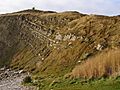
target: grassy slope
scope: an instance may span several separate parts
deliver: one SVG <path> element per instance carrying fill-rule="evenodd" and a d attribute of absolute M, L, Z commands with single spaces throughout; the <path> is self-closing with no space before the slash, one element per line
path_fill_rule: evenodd
<path fill-rule="evenodd" d="M 120 48 L 119 47 L 120 39 L 120 21 L 119 17 L 98 16 L 96 15 L 87 15 L 81 14 L 77 12 L 66 12 L 60 13 L 52 12 L 36 11 L 34 12 L 30 10 L 26 11 L 11 14 L 3 15 L 0 16 L 0 42 L 5 44 L 4 45 L 0 45 L 0 49 L 2 49 L 2 51 L 0 54 L 3 57 L 0 57 L 0 61 L 9 62 L 10 66 L 14 69 L 23 69 L 27 71 L 37 73 L 38 77 L 40 75 L 44 75 L 47 77 L 52 77 L 52 82 L 56 77 L 63 76 L 68 73 L 71 72 L 74 67 L 79 64 L 78 61 L 80 61 L 86 54 L 86 53 L 91 55 L 91 57 L 93 57 L 97 54 L 101 53 L 103 51 L 96 50 L 96 46 L 99 44 L 103 44 L 105 50 Z M 24 22 L 26 19 L 31 22 L 40 26 L 41 30 L 47 31 L 51 30 L 55 31 L 54 32 L 49 38 L 55 39 L 55 35 L 59 32 L 63 36 L 71 33 L 79 38 L 74 41 L 61 41 L 56 46 L 57 48 L 52 47 L 48 46 L 49 43 L 47 39 L 42 38 L 40 39 L 36 38 L 32 31 L 37 31 L 37 29 L 35 28 L 29 23 Z M 4 49 L 3 46 L 7 46 Z M 42 58 L 44 58 L 44 61 L 42 61 Z M 70 42 L 73 44 L 69 45 Z M 38 55 L 41 54 L 41 57 Z M 31 42 L 32 46 L 30 44 Z M 82 37 L 83 39 L 80 38 Z"/>
<path fill-rule="evenodd" d="M 91 16 L 86 16 L 82 18 L 79 18 L 81 19 L 74 21 L 78 23 L 73 24 L 75 25 L 71 24 L 74 23 L 73 21 L 68 24 L 68 27 L 62 29 L 61 33 L 74 33 L 74 34 L 79 36 L 83 36 L 88 39 L 90 40 L 88 41 L 77 40 L 73 42 L 72 43 L 72 48 L 69 47 L 65 48 L 60 47 L 60 51 L 58 50 L 53 50 L 53 52 L 47 57 L 45 62 L 43 62 L 43 63 L 40 67 L 41 72 L 43 71 L 48 74 L 49 73 L 55 73 L 57 72 L 57 74 L 63 74 L 67 73 L 63 71 L 67 70 L 68 72 L 77 64 L 77 60 L 78 62 L 84 54 L 89 53 L 90 53 L 94 56 L 96 54 L 101 52 L 95 50 L 95 46 L 97 46 L 97 44 L 103 43 L 107 49 L 112 48 L 120 47 L 119 46 L 119 38 L 120 32 L 118 28 L 119 28 L 119 20 L 116 19 L 111 17 L 107 17 Z M 67 41 L 66 43 L 62 42 L 61 45 L 66 46 L 67 46 Z M 55 70 L 56 72 L 54 72 Z M 55 56 L 57 57 L 54 57 Z"/>

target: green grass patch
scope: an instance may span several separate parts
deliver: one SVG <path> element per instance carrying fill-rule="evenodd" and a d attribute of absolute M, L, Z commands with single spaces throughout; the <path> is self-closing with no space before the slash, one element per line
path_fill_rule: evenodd
<path fill-rule="evenodd" d="M 56 78 L 52 78 L 50 77 L 40 78 L 41 77 L 37 78 L 35 84 L 33 81 L 34 85 L 35 85 L 40 88 L 38 89 L 41 90 L 120 90 L 120 80 L 119 76 L 118 78 L 103 78 L 96 80 L 91 80 L 75 79 L 66 79 L 62 77 Z"/>

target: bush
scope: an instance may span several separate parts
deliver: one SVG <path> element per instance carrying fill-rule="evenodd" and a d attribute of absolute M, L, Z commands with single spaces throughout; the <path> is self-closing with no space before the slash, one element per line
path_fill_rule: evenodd
<path fill-rule="evenodd" d="M 30 76 L 26 76 L 23 80 L 23 83 L 31 83 L 32 82 L 32 78 Z"/>

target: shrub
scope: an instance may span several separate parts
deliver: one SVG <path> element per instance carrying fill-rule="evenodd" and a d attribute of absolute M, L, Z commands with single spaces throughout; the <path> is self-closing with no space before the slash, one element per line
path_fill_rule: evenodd
<path fill-rule="evenodd" d="M 80 77 L 83 78 L 88 78 L 86 79 L 94 78 L 98 78 L 112 76 L 118 76 L 120 73 L 119 74 L 120 68 L 120 50 L 110 50 L 109 52 L 105 53 L 106 52 L 99 54 L 101 55 L 98 55 L 95 57 L 87 60 L 87 61 L 80 65 L 75 67 L 70 75 L 73 77 L 80 78 Z"/>
<path fill-rule="evenodd" d="M 32 78 L 30 76 L 26 76 L 23 80 L 23 83 L 31 83 L 32 82 Z"/>

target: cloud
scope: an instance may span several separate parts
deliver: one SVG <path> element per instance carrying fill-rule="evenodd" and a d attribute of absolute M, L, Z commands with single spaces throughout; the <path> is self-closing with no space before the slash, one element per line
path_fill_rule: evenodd
<path fill-rule="evenodd" d="M 120 9 L 119 11 L 120 5 L 120 0 L 3 0 L 5 1 L 1 0 L 0 5 L 0 11 L 1 13 L 10 12 L 16 11 L 29 8 L 32 8 L 33 6 L 37 8 L 38 9 L 50 10 L 59 11 L 74 10 L 84 13 L 95 14 L 99 14 L 112 15 L 116 15 L 120 13 Z"/>

